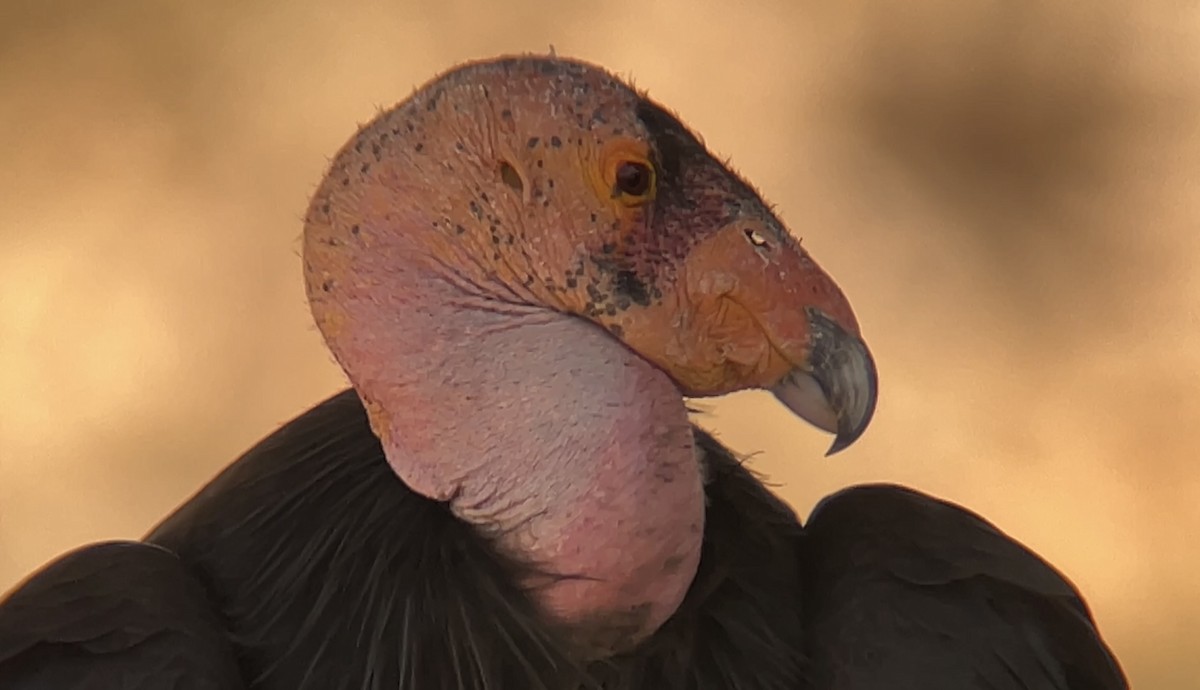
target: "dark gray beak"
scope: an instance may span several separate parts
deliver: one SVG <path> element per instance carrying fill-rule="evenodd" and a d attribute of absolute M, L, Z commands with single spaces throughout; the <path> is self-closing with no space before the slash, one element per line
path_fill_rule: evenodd
<path fill-rule="evenodd" d="M 807 367 L 796 367 L 771 389 L 773 394 L 795 414 L 821 429 L 836 434 L 834 442 L 825 455 L 831 455 L 847 448 L 862 436 L 869 425 L 875 411 L 878 389 L 877 373 L 873 359 L 865 343 L 859 338 L 848 333 L 820 311 L 810 308 L 808 314 L 811 337 Z"/>

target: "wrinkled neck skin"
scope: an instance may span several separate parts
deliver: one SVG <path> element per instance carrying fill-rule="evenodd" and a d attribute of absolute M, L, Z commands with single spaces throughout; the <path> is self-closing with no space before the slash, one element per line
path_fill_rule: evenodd
<path fill-rule="evenodd" d="M 677 610 L 697 570 L 703 533 L 704 493 L 690 425 L 680 392 L 669 378 L 594 324 L 547 309 L 498 301 L 426 267 L 410 271 L 392 266 L 388 280 L 404 283 L 348 305 L 345 317 L 382 325 L 369 341 L 358 340 L 341 356 L 378 363 L 372 371 L 359 366 L 353 378 L 394 471 L 416 492 L 449 504 L 455 514 L 493 536 L 501 549 L 540 570 L 567 577 L 526 583 L 535 600 L 571 634 L 580 656 L 596 659 L 626 649 L 652 633 Z"/>

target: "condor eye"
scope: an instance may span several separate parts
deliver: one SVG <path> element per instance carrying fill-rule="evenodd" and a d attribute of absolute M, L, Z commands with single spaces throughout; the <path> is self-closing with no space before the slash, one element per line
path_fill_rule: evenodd
<path fill-rule="evenodd" d="M 620 164 L 616 172 L 616 188 L 619 193 L 635 197 L 642 197 L 650 191 L 653 176 L 653 172 L 645 163 L 628 161 Z"/>
<path fill-rule="evenodd" d="M 771 245 L 763 233 L 755 229 L 745 229 L 745 236 L 750 244 L 756 248 L 761 249 L 766 249 Z"/>

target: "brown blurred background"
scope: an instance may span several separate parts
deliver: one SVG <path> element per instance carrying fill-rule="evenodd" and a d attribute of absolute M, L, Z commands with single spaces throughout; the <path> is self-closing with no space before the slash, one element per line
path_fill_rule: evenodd
<path fill-rule="evenodd" d="M 1080 585 L 1136 687 L 1192 687 L 1200 673 L 1200 551 L 1200 473 L 1194 448 L 1200 436 L 1200 11 L 1196 2 L 879 0 L 836 3 L 610 0 L 606 3 L 310 0 L 293 2 L 0 2 L 0 591 L 63 550 L 90 540 L 138 536 L 260 436 L 344 385 L 307 315 L 297 256 L 302 212 L 330 154 L 362 123 L 437 72 L 467 58 L 554 48 L 625 73 L 676 110 L 760 187 L 850 295 L 882 368 L 882 399 L 875 425 L 851 452 L 823 460 L 829 439 L 789 417 L 768 395 L 747 393 L 711 403 L 707 423 L 736 449 L 750 453 L 803 514 L 825 493 L 864 479 L 901 482 L 964 503 L 1043 554 Z"/>

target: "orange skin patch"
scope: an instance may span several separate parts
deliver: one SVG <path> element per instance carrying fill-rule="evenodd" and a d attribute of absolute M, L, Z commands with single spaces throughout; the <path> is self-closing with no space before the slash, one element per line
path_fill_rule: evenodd
<path fill-rule="evenodd" d="M 806 367 L 810 335 L 807 309 L 819 310 L 856 335 L 858 326 L 843 293 L 790 236 L 754 189 L 709 154 L 695 136 L 659 106 L 600 68 L 564 59 L 525 57 L 473 63 L 441 75 L 364 127 L 340 150 L 307 209 L 303 265 L 313 317 L 362 399 L 391 465 L 406 484 L 495 535 L 498 547 L 541 568 L 587 577 L 530 589 L 532 594 L 577 642 L 582 656 L 604 656 L 641 641 L 671 616 L 689 586 L 699 557 L 704 519 L 702 482 L 681 393 L 700 396 L 773 385 L 794 367 Z M 619 172 L 627 165 L 645 166 L 652 178 L 634 193 L 622 189 Z"/>

